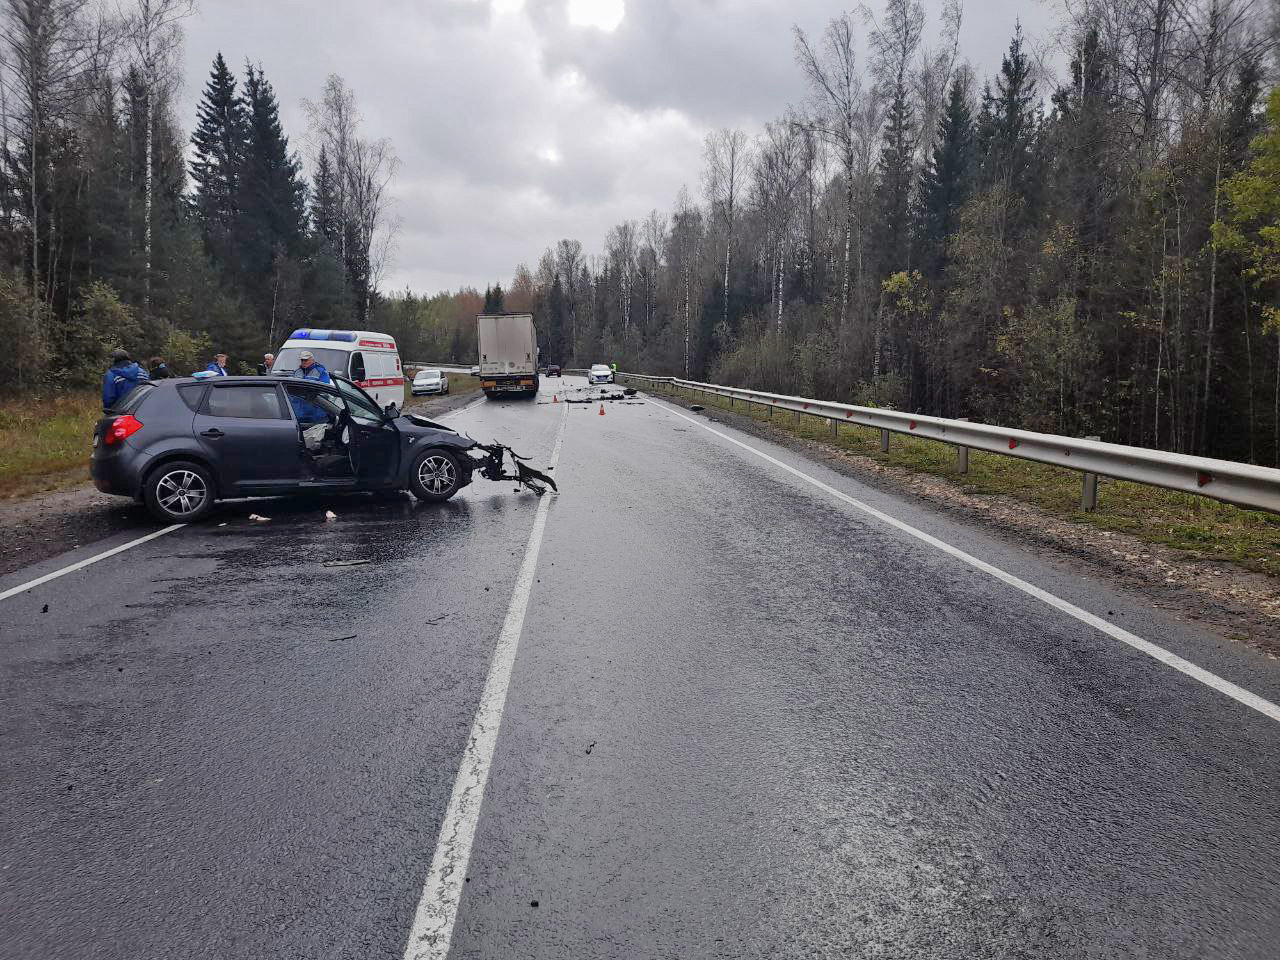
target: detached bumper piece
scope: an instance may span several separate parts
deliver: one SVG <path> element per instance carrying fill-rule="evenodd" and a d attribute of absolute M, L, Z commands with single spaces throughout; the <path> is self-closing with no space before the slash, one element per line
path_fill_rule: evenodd
<path fill-rule="evenodd" d="M 484 457 L 473 457 L 481 476 L 492 481 L 514 481 L 523 486 L 527 487 L 539 497 L 545 493 L 547 488 L 558 491 L 555 481 L 546 474 L 526 465 L 529 458 L 521 457 L 508 447 L 500 444 L 483 445 L 477 443 L 473 451 L 483 451 Z M 514 472 L 506 472 L 505 461 L 508 454 L 514 467 Z"/>

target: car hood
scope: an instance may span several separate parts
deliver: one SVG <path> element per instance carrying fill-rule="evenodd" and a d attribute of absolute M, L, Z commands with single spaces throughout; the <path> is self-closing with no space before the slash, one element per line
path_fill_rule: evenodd
<path fill-rule="evenodd" d="M 395 419 L 395 424 L 402 434 L 414 437 L 426 437 L 438 442 L 468 448 L 474 445 L 474 441 L 444 425 L 414 413 L 406 413 Z"/>

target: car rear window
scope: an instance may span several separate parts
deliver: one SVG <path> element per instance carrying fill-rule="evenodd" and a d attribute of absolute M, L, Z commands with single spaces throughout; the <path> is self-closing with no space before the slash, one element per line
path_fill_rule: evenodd
<path fill-rule="evenodd" d="M 135 413 L 145 398 L 156 389 L 155 384 L 148 382 L 142 382 L 123 397 L 119 398 L 111 408 L 109 412 L 119 414 Z"/>
<path fill-rule="evenodd" d="M 216 417 L 250 419 L 287 419 L 287 415 L 282 408 L 275 383 L 261 384 L 247 384 L 211 387 L 204 405 L 204 414 Z"/>
<path fill-rule="evenodd" d="M 204 393 L 207 388 L 205 384 L 201 383 L 182 384 L 176 388 L 184 403 L 193 411 L 198 410 Z"/>

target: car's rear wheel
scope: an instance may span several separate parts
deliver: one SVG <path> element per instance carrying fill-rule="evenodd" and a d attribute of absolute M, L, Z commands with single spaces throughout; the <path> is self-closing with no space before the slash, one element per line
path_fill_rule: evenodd
<path fill-rule="evenodd" d="M 452 497 L 462 486 L 462 468 L 457 457 L 448 451 L 440 449 L 430 449 L 423 452 L 415 462 L 410 477 L 410 490 L 420 500 L 431 502 L 442 502 Z"/>
<path fill-rule="evenodd" d="M 144 486 L 144 501 L 154 517 L 167 523 L 191 523 L 204 518 L 212 510 L 214 502 L 214 485 L 210 474 L 202 465 L 186 461 L 174 461 L 162 465 L 149 474 Z"/>

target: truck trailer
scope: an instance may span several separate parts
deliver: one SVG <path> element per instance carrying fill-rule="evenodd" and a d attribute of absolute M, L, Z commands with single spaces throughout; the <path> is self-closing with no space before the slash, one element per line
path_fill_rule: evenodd
<path fill-rule="evenodd" d="M 536 395 L 539 383 L 538 370 L 539 356 L 535 328 L 532 314 L 490 314 L 477 316 L 477 337 L 479 353 L 479 374 L 483 391 L 487 397 L 517 396 L 532 397 Z"/>

